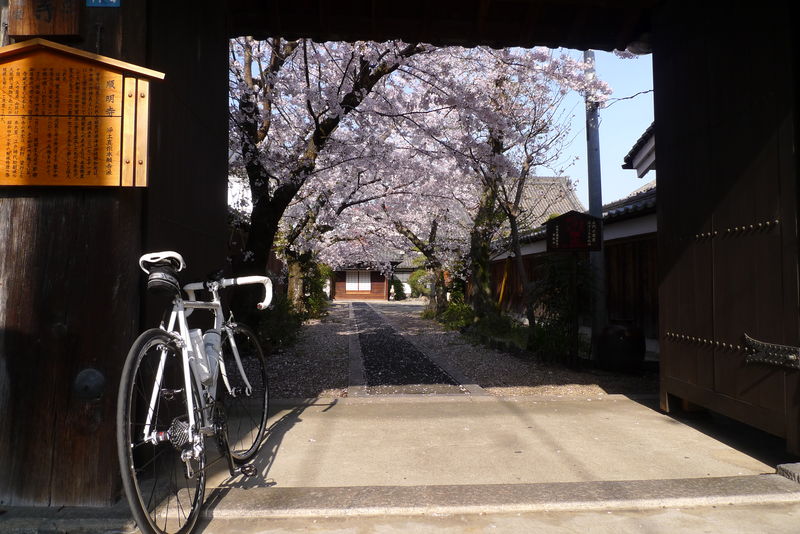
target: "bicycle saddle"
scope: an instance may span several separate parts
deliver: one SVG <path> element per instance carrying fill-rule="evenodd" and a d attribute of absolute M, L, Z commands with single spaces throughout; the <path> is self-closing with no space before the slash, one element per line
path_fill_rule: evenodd
<path fill-rule="evenodd" d="M 176 274 L 186 267 L 185 263 L 182 257 L 179 253 L 172 251 L 162 251 L 164 252 L 149 253 L 140 257 L 139 264 L 142 270 L 149 275 L 147 285 L 148 291 L 158 294 L 177 295 L 180 293 L 180 283 Z"/>
<path fill-rule="evenodd" d="M 172 251 L 164 251 L 160 252 L 148 253 L 141 256 L 139 260 L 140 268 L 149 275 L 153 266 L 171 265 L 176 271 L 180 271 L 187 267 L 182 257 L 179 253 Z"/>

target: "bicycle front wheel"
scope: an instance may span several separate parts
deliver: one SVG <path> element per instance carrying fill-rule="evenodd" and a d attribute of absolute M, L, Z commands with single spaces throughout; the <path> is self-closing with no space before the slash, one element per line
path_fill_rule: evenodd
<path fill-rule="evenodd" d="M 226 414 L 227 437 L 233 459 L 238 463 L 247 462 L 257 453 L 265 434 L 268 409 L 268 392 L 266 368 L 263 352 L 253 331 L 245 325 L 235 324 L 223 330 L 222 343 L 222 356 L 230 392 L 223 381 L 220 385 Z M 240 362 L 235 361 L 234 348 L 237 352 Z"/>
<path fill-rule="evenodd" d="M 142 333 L 132 346 L 123 369 L 117 407 L 117 446 L 124 489 L 134 518 L 140 530 L 145 533 L 172 533 L 183 534 L 191 531 L 197 520 L 204 497 L 205 483 L 205 454 L 201 441 L 200 453 L 192 454 L 191 433 L 189 427 L 187 395 L 192 395 L 194 402 L 194 418 L 198 426 L 201 420 L 199 400 L 194 381 L 189 379 L 191 391 L 187 392 L 181 351 L 167 333 L 159 329 L 151 329 Z"/>

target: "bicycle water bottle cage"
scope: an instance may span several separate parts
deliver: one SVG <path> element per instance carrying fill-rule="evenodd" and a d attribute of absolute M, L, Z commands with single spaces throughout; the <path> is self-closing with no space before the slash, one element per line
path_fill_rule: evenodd
<path fill-rule="evenodd" d="M 185 264 L 180 254 L 170 251 L 146 254 L 141 257 L 139 263 L 142 270 L 148 274 L 148 278 L 147 287 L 148 291 L 158 294 L 178 295 L 180 291 L 180 284 L 177 277 L 177 272 L 185 268 Z"/>

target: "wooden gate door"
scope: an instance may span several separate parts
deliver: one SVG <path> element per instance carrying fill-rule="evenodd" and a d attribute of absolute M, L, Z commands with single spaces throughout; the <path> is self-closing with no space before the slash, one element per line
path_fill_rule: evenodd
<path fill-rule="evenodd" d="M 709 29 L 674 20 L 661 22 L 683 28 L 680 45 L 672 38 L 669 50 L 654 52 L 656 93 L 669 94 L 656 105 L 656 137 L 658 144 L 659 239 L 661 270 L 660 303 L 662 408 L 669 409 L 671 395 L 695 403 L 788 439 L 789 449 L 800 453 L 798 371 L 787 366 L 748 362 L 745 335 L 770 343 L 799 346 L 798 322 L 797 167 L 793 149 L 795 130 L 791 46 L 779 52 L 769 45 L 783 30 L 787 42 L 792 42 L 788 27 L 755 20 L 732 9 L 717 35 L 708 36 Z M 740 30 L 748 35 L 748 46 L 733 47 L 732 41 Z"/>

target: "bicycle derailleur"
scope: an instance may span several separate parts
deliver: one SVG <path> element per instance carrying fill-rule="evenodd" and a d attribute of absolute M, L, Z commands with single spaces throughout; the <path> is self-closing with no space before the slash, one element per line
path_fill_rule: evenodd
<path fill-rule="evenodd" d="M 180 417 L 176 417 L 171 423 L 169 427 L 166 431 L 161 431 L 156 433 L 155 438 L 155 442 L 169 442 L 175 449 L 181 453 L 181 459 L 185 466 L 186 470 L 186 475 L 189 479 L 194 477 L 195 471 L 192 465 L 192 461 L 199 461 L 203 450 L 201 437 L 191 432 L 189 422 Z"/>

